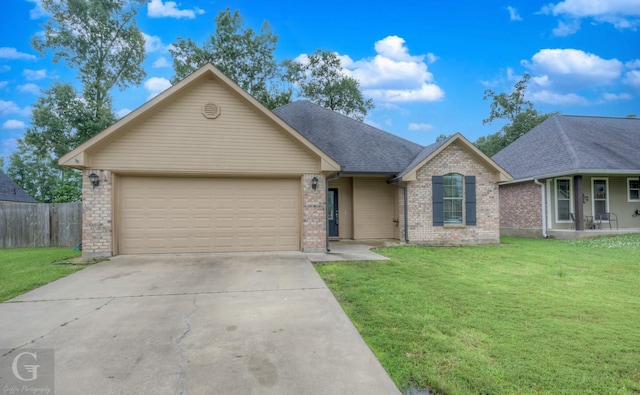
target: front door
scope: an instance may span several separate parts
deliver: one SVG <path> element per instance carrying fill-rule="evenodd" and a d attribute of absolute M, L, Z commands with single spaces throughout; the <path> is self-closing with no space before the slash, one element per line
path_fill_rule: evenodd
<path fill-rule="evenodd" d="M 329 237 L 335 238 L 339 237 L 339 233 L 338 206 L 338 189 L 330 188 L 328 192 L 327 213 L 328 217 Z"/>

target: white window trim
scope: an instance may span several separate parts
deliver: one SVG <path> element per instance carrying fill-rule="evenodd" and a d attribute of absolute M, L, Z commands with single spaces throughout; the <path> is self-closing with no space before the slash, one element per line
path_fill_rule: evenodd
<path fill-rule="evenodd" d="M 640 202 L 640 199 L 631 199 L 630 196 L 630 192 L 631 190 L 630 185 L 630 181 L 638 181 L 640 182 L 638 177 L 629 177 L 631 178 L 627 178 L 626 188 L 627 192 L 627 202 Z"/>
<path fill-rule="evenodd" d="M 568 177 L 562 177 L 554 179 L 554 190 L 555 222 L 558 223 L 572 223 L 571 219 L 567 220 L 559 220 L 558 197 L 558 180 L 565 180 L 569 181 L 570 194 L 569 197 L 569 213 L 575 213 L 574 206 L 574 195 L 572 178 Z"/>
<path fill-rule="evenodd" d="M 602 177 L 598 178 L 591 178 L 591 194 L 592 192 L 591 205 L 592 214 L 595 220 L 595 214 L 596 216 L 595 207 L 595 195 L 596 197 L 595 188 L 595 181 L 602 181 L 602 180 L 606 182 L 606 212 L 610 212 L 610 198 L 609 187 L 610 185 L 608 177 Z M 601 221 L 604 223 L 608 223 L 610 221 Z"/>
<path fill-rule="evenodd" d="M 465 226 L 466 222 L 466 208 L 465 201 L 466 197 L 465 182 L 465 178 L 463 174 L 457 173 L 448 173 L 443 175 L 443 176 L 453 175 L 457 175 L 461 177 L 462 187 L 462 196 L 459 198 L 445 198 L 443 190 L 443 206 L 446 199 L 453 200 L 461 200 L 462 204 L 461 216 L 461 222 L 446 222 L 444 219 L 444 211 L 443 214 L 443 223 L 445 227 L 456 227 Z M 444 187 L 444 178 L 443 180 L 443 189 Z"/>

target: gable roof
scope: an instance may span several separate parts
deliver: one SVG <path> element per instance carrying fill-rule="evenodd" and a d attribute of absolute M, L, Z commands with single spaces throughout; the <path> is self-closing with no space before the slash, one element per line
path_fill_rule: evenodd
<path fill-rule="evenodd" d="M 180 97 L 190 86 L 206 79 L 213 78 L 229 88 L 240 97 L 251 105 L 268 119 L 276 124 L 304 147 L 321 159 L 321 170 L 336 171 L 340 169 L 340 165 L 297 131 L 284 122 L 226 76 L 211 63 L 207 63 L 182 80 L 148 101 L 138 108 L 63 156 L 58 161 L 60 165 L 79 169 L 83 169 L 91 167 L 88 154 L 107 144 L 120 133 L 127 129 L 126 127 L 134 124 L 153 112 L 164 103 Z"/>
<path fill-rule="evenodd" d="M 37 200 L 32 197 L 3 172 L 0 169 L 0 201 L 16 202 L 27 203 L 37 203 Z"/>
<path fill-rule="evenodd" d="M 296 101 L 273 110 L 274 113 L 293 128 L 297 130 L 309 140 L 341 165 L 343 173 L 373 173 L 394 175 L 401 172 L 423 148 L 422 146 L 348 117 L 308 101 Z"/>
<path fill-rule="evenodd" d="M 502 168 L 478 149 L 460 133 L 457 133 L 444 140 L 432 144 L 423 148 L 420 152 L 403 171 L 399 174 L 397 178 L 402 181 L 411 181 L 416 179 L 416 172 L 446 148 L 455 143 L 459 144 L 467 152 L 486 167 L 492 170 L 495 176 L 495 182 L 512 180 L 511 176 Z"/>
<path fill-rule="evenodd" d="M 584 116 L 554 115 L 541 123 L 495 155 L 493 159 L 510 173 L 517 182 L 537 178 L 545 178 L 578 173 L 603 174 L 640 174 L 640 119 L 630 118 L 615 118 Z"/>

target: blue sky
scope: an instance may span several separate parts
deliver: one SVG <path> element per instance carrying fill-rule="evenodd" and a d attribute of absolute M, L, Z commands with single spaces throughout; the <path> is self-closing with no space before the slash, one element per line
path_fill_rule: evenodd
<path fill-rule="evenodd" d="M 112 91 L 115 112 L 124 115 L 167 87 L 173 74 L 172 60 L 167 48 L 178 36 L 202 43 L 214 30 L 213 18 L 223 9 L 239 10 L 247 26 L 256 29 L 266 20 L 279 37 L 276 55 L 279 60 L 296 58 L 320 49 L 334 51 L 341 56 L 346 73 L 358 79 L 366 96 L 373 98 L 376 108 L 369 113 L 365 122 L 420 144 L 430 144 L 440 134 L 460 132 L 472 141 L 499 130 L 501 122 L 482 126 L 482 120 L 488 117 L 490 102 L 482 100 L 484 90 L 509 91 L 525 71 L 532 75 L 527 96 L 541 112 L 559 111 L 564 114 L 623 117 L 640 111 L 640 0 L 513 0 L 385 1 L 371 0 L 367 2 L 327 0 L 321 3 L 285 0 L 176 1 L 152 0 L 139 9 L 137 21 L 146 38 L 147 57 L 143 65 L 148 75 L 140 86 Z M 36 0 L 2 0 L 0 16 L 0 155 L 6 162 L 29 123 L 30 106 L 37 100 L 40 89 L 46 89 L 56 82 L 72 82 L 79 88 L 76 72 L 63 63 L 53 64 L 50 56 L 41 58 L 30 45 L 31 38 L 42 31 L 41 25 L 48 19 Z"/>

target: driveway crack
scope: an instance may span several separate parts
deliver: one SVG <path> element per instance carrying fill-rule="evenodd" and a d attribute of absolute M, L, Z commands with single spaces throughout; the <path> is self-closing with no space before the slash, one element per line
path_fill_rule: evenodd
<path fill-rule="evenodd" d="M 184 354 L 184 349 L 182 345 L 182 341 L 190 334 L 191 330 L 191 325 L 190 320 L 192 316 L 198 309 L 196 302 L 196 298 L 194 296 L 193 301 L 193 307 L 192 311 L 183 317 L 182 322 L 184 326 L 184 330 L 179 337 L 177 337 L 175 342 L 178 352 L 178 365 L 179 369 L 178 376 L 178 387 L 176 391 L 177 395 L 186 395 L 187 392 L 185 387 L 186 379 L 186 365 L 190 362 L 186 360 Z"/>
<path fill-rule="evenodd" d="M 111 303 L 115 298 L 111 298 L 104 303 L 100 305 L 94 309 L 78 317 L 76 317 L 59 325 L 59 326 L 52 329 L 48 332 L 21 345 L 15 347 L 9 350 L 1 356 L 1 358 L 17 350 L 44 338 L 50 335 L 61 328 L 65 327 L 70 324 L 81 319 L 86 317 L 94 312 L 99 310 Z"/>

